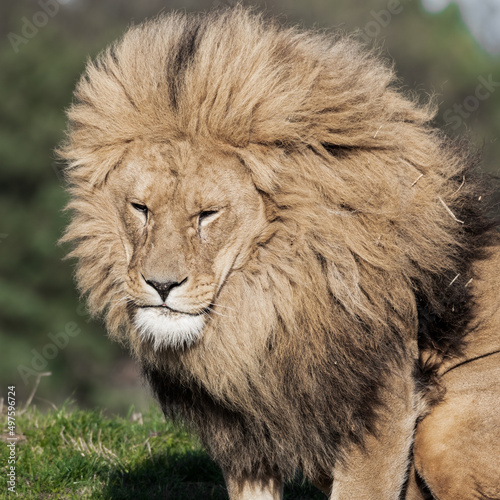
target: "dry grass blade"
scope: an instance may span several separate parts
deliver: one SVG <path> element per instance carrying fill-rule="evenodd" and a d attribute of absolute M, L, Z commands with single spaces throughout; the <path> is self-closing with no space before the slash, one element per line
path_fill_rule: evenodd
<path fill-rule="evenodd" d="M 71 445 L 84 456 L 92 454 L 103 458 L 114 463 L 119 460 L 117 455 L 112 451 L 103 445 L 101 439 L 101 430 L 99 431 L 97 439 L 97 446 L 93 441 L 93 431 L 91 431 L 87 442 L 80 436 L 76 439 L 70 436 L 66 438 L 64 435 L 64 427 L 60 434 L 62 439 L 65 444 Z"/>
<path fill-rule="evenodd" d="M 453 213 L 446 204 L 440 196 L 438 198 L 439 200 L 446 210 L 456 222 L 463 224 L 464 224 L 464 221 L 459 220 Z"/>
<path fill-rule="evenodd" d="M 23 409 L 19 411 L 19 415 L 21 415 L 26 412 L 30 405 L 34 397 L 40 383 L 41 378 L 46 376 L 50 376 L 53 374 L 50 372 L 43 372 L 38 374 L 35 384 L 29 396 Z"/>

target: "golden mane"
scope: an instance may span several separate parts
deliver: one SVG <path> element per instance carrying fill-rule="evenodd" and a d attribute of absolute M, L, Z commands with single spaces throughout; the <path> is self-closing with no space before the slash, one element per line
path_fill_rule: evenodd
<path fill-rule="evenodd" d="M 327 468 L 340 443 L 360 442 L 366 429 L 371 430 L 379 399 L 380 376 L 418 339 L 421 350 L 430 353 L 429 373 L 438 359 L 456 354 L 474 308 L 466 286 L 471 278 L 470 261 L 481 257 L 490 225 L 484 217 L 478 184 L 470 170 L 476 160 L 432 128 L 433 109 L 408 98 L 397 87 L 392 68 L 352 39 L 283 28 L 240 7 L 204 16 L 168 15 L 130 29 L 121 40 L 88 64 L 70 109 L 68 139 L 60 153 L 68 162 L 66 173 L 72 198 L 73 219 L 63 240 L 75 242 L 72 255 L 78 258 L 77 279 L 93 313 L 105 313 L 110 335 L 131 345 L 166 409 L 195 424 L 217 459 L 229 468 L 253 470 L 253 457 L 264 449 L 269 464 L 290 475 L 299 465 L 310 475 Z M 248 170 L 265 203 L 273 234 L 257 249 L 247 268 L 236 271 L 225 286 L 224 305 L 239 311 L 237 315 L 216 322 L 220 343 L 208 345 L 203 341 L 184 351 L 154 352 L 147 343 L 140 343 L 131 331 L 122 286 L 126 267 L 113 206 L 96 194 L 135 143 L 186 140 L 235 155 Z M 293 453 L 280 447 L 280 438 L 290 443 Z M 231 332 L 248 331 L 248 337 L 235 339 Z M 316 427 L 303 425 L 314 420 Z"/>

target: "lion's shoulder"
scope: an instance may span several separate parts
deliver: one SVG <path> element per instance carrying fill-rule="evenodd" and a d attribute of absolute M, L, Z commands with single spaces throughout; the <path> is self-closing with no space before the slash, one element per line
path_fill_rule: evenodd
<path fill-rule="evenodd" d="M 474 306 L 474 318 L 470 323 L 464 338 L 465 345 L 461 354 L 445 360 L 439 368 L 438 375 L 443 375 L 459 365 L 470 362 L 475 359 L 482 358 L 500 350 L 500 235 L 493 235 L 492 240 L 492 245 L 486 248 L 485 258 L 475 262 L 473 266 L 473 275 L 468 285 L 471 289 Z"/>

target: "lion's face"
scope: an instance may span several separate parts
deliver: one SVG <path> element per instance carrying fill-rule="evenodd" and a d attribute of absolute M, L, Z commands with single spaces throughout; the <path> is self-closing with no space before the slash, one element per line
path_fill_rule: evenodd
<path fill-rule="evenodd" d="M 217 296 L 229 274 L 243 265 L 266 223 L 262 200 L 245 169 L 234 156 L 200 150 L 187 143 L 135 146 L 123 162 L 110 176 L 106 187 L 118 209 L 124 250 L 127 262 L 127 272 L 124 284 L 128 298 L 128 315 L 132 325 L 143 339 L 150 338 L 156 347 L 189 345 L 198 338 L 217 301 Z"/>

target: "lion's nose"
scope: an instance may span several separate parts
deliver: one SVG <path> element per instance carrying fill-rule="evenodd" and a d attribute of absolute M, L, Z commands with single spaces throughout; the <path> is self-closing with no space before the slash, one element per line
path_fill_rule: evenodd
<path fill-rule="evenodd" d="M 172 289 L 183 284 L 187 279 L 186 277 L 184 280 L 178 282 L 176 281 L 170 281 L 160 282 L 153 280 L 145 280 L 147 284 L 156 290 L 160 296 L 163 302 L 165 302 L 169 294 Z"/>

